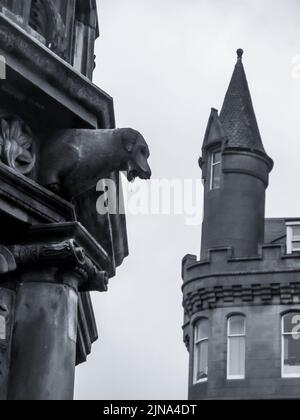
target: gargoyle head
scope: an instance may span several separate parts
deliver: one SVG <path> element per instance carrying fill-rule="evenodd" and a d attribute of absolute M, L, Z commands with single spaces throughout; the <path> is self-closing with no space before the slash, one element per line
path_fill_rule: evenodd
<path fill-rule="evenodd" d="M 150 157 L 150 153 L 149 148 L 145 140 L 142 135 L 138 132 L 132 129 L 124 129 L 122 136 L 123 145 L 126 153 L 127 167 L 127 175 L 128 181 L 132 182 L 138 177 L 142 179 L 150 179 L 152 174 L 151 168 L 148 163 L 148 158 Z"/>

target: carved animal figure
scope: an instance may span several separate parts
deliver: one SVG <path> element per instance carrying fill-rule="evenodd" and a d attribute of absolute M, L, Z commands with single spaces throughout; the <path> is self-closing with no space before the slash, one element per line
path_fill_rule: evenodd
<path fill-rule="evenodd" d="M 108 178 L 113 171 L 127 171 L 127 179 L 132 182 L 137 176 L 143 179 L 151 179 L 151 170 L 147 161 L 150 155 L 149 149 L 146 142 L 140 133 L 133 129 L 125 128 L 126 129 L 102 130 L 95 130 L 71 129 L 60 131 L 43 146 L 41 156 L 39 181 L 43 185 L 71 200 L 94 187 L 100 179 Z"/>

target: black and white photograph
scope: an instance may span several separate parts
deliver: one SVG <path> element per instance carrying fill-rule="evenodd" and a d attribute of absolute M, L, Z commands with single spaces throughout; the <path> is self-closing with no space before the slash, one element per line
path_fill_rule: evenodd
<path fill-rule="evenodd" d="M 204 401 L 300 400 L 300 199 L 298 193 L 300 146 L 300 2 L 293 0 L 0 0 L 0 401 L 95 401 L 97 417 L 116 416 L 125 418 L 183 416 L 200 417 Z"/>

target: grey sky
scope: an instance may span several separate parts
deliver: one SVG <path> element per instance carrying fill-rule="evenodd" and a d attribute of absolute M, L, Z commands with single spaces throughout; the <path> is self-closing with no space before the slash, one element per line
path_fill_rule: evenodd
<path fill-rule="evenodd" d="M 275 162 L 267 195 L 267 216 L 300 216 L 300 200 L 298 193 L 300 142 L 300 80 L 292 76 L 292 59 L 300 54 L 300 8 L 297 0 L 100 0 L 99 7 L 101 37 L 97 43 L 97 65 L 94 82 L 114 97 L 117 124 L 120 128 L 130 126 L 143 132 L 151 150 L 151 163 L 154 178 L 200 178 L 200 170 L 197 163 L 211 106 L 220 109 L 236 61 L 235 50 L 240 47 L 245 49 L 244 62 L 260 128 L 266 150 Z M 201 218 L 198 227 L 187 227 L 182 216 L 128 216 L 128 229 L 131 254 L 111 281 L 109 293 L 92 295 L 100 336 L 87 363 L 77 369 L 76 398 L 85 399 L 185 399 L 187 395 L 187 353 L 182 342 L 181 326 L 182 322 L 180 261 L 186 253 L 199 253 Z"/>

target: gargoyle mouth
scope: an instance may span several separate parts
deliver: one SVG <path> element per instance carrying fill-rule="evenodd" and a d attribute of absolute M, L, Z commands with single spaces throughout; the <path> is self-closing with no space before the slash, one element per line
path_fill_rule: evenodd
<path fill-rule="evenodd" d="M 128 162 L 127 169 L 127 178 L 129 182 L 134 182 L 134 181 L 139 175 L 139 171 L 136 165 L 132 162 Z"/>
<path fill-rule="evenodd" d="M 151 175 L 150 168 L 148 173 L 148 171 L 145 171 L 138 167 L 134 162 L 130 161 L 127 166 L 127 178 L 129 182 L 132 182 L 138 177 L 142 179 L 150 179 Z"/>

